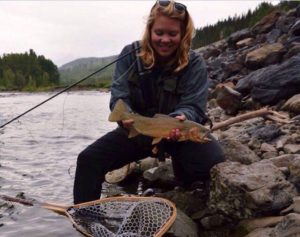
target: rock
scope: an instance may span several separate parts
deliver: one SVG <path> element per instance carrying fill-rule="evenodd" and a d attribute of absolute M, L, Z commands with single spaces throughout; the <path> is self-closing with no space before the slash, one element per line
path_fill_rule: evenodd
<path fill-rule="evenodd" d="M 166 234 L 163 235 L 166 237 L 199 237 L 199 230 L 197 224 L 190 218 L 179 209 L 177 207 L 177 216 L 175 221 Z"/>
<path fill-rule="evenodd" d="M 286 144 L 288 137 L 286 136 L 282 136 L 278 138 L 276 142 L 276 149 L 279 151 L 283 150 L 284 143 L 285 144 Z"/>
<path fill-rule="evenodd" d="M 267 160 L 254 163 L 250 165 L 244 165 L 237 162 L 225 162 L 218 164 L 211 169 L 211 184 L 209 204 L 211 208 L 235 219 L 239 219 L 263 216 L 272 213 L 277 213 L 284 208 L 291 204 L 293 198 L 296 194 L 294 187 L 286 180 L 284 175 L 280 171 L 272 162 Z"/>
<path fill-rule="evenodd" d="M 289 59 L 283 63 L 279 65 L 272 65 L 255 71 L 251 73 L 245 77 L 239 80 L 235 88 L 235 89 L 243 94 L 247 94 L 250 93 L 253 100 L 261 103 L 262 104 L 274 104 L 279 102 L 280 100 L 289 98 L 294 95 L 300 92 L 300 77 L 297 76 L 300 75 L 300 54 L 297 55 Z"/>
<path fill-rule="evenodd" d="M 253 35 L 250 29 L 246 28 L 246 29 L 241 30 L 231 34 L 228 39 L 227 44 L 228 42 L 229 47 L 231 47 L 235 48 L 236 44 L 235 46 L 236 42 L 237 42 L 250 37 Z"/>
<path fill-rule="evenodd" d="M 204 53 L 203 54 L 203 58 L 205 59 L 209 59 L 211 57 L 216 57 L 222 52 L 219 49 L 212 45 L 213 46 L 208 47 Z"/>
<path fill-rule="evenodd" d="M 251 46 L 254 42 L 254 38 L 250 37 L 251 38 L 248 38 L 241 40 L 236 43 L 237 48 L 243 48 L 247 46 Z"/>
<path fill-rule="evenodd" d="M 281 31 L 278 29 L 274 29 L 270 31 L 266 36 L 267 41 L 269 44 L 273 44 L 277 42 L 278 39 L 281 35 Z"/>
<path fill-rule="evenodd" d="M 291 163 L 289 167 L 290 174 L 289 181 L 294 184 L 298 191 L 300 191 L 300 158 L 296 159 L 294 159 Z"/>
<path fill-rule="evenodd" d="M 222 146 L 226 160 L 239 162 L 243 164 L 251 164 L 260 160 L 260 158 L 251 150 L 245 145 L 241 144 L 239 141 L 232 139 L 223 139 L 219 141 Z"/>
<path fill-rule="evenodd" d="M 239 63 L 235 62 L 225 62 L 221 64 L 223 65 L 222 66 L 224 73 L 223 79 L 226 79 L 238 73 L 243 69 L 243 65 Z M 238 93 L 237 91 L 236 93 Z"/>
<path fill-rule="evenodd" d="M 213 93 L 215 94 L 218 105 L 224 110 L 226 114 L 231 115 L 235 115 L 241 107 L 242 103 L 241 104 L 242 95 L 238 92 L 231 88 L 225 84 L 223 84 L 219 83 Z"/>
<path fill-rule="evenodd" d="M 282 221 L 278 224 L 273 229 L 270 234 L 270 237 L 296 237 L 300 236 L 300 214 L 291 213 L 284 217 Z"/>
<path fill-rule="evenodd" d="M 284 148 L 285 153 L 292 154 L 300 154 L 300 144 L 285 144 L 283 150 Z"/>
<path fill-rule="evenodd" d="M 282 110 L 286 110 L 290 112 L 295 114 L 296 115 L 300 114 L 300 94 L 297 94 L 295 95 L 286 101 L 286 102 L 281 108 Z"/>
<path fill-rule="evenodd" d="M 277 156 L 278 155 L 277 151 L 271 151 L 263 153 L 261 157 L 263 158 L 261 159 L 269 159 Z"/>
<path fill-rule="evenodd" d="M 260 228 L 256 229 L 247 235 L 243 237 L 270 237 L 270 233 L 271 233 L 273 229 L 271 228 Z"/>
<path fill-rule="evenodd" d="M 300 20 L 299 20 L 292 26 L 291 30 L 291 34 L 296 35 L 294 36 L 299 36 L 300 34 Z"/>
<path fill-rule="evenodd" d="M 266 152 L 276 152 L 276 148 L 273 146 L 269 144 L 264 142 L 263 144 L 262 142 L 261 149 L 260 147 L 261 151 Z"/>
<path fill-rule="evenodd" d="M 290 49 L 289 47 L 288 51 L 284 56 L 285 60 L 294 56 L 300 53 L 300 44 L 294 44 Z"/>
<path fill-rule="evenodd" d="M 243 233 L 243 236 L 252 232 L 256 229 L 260 229 L 268 227 L 275 227 L 279 222 L 283 220 L 283 216 L 272 216 L 268 217 L 263 217 L 251 219 L 241 220 L 235 229 L 235 232 L 242 233 Z"/>
<path fill-rule="evenodd" d="M 295 22 L 296 21 L 296 17 L 292 16 L 288 17 L 289 16 L 281 16 L 276 23 L 276 29 L 278 29 L 283 33 L 288 33 L 290 29 Z"/>
<path fill-rule="evenodd" d="M 287 154 L 279 156 L 269 159 L 269 161 L 271 161 L 275 166 L 280 167 L 288 167 L 292 164 L 293 160 L 298 159 L 300 159 L 300 155 L 294 154 Z"/>
<path fill-rule="evenodd" d="M 208 194 L 207 190 L 201 190 L 187 191 L 180 189 L 176 189 L 162 193 L 158 193 L 154 195 L 156 196 L 164 198 L 165 198 L 172 201 L 176 206 L 178 208 L 186 214 L 190 216 L 192 216 L 200 211 L 205 210 L 207 206 L 206 203 Z"/>
<path fill-rule="evenodd" d="M 130 174 L 135 170 L 136 166 L 136 162 L 131 162 L 131 163 L 124 166 L 118 169 L 108 172 L 105 176 L 105 181 L 108 183 L 113 184 L 118 183 L 124 180 Z"/>
<path fill-rule="evenodd" d="M 280 214 L 285 214 L 292 211 L 297 213 L 300 214 L 300 196 L 295 197 L 293 199 L 293 203 L 287 208 L 283 210 L 282 210 Z"/>
<path fill-rule="evenodd" d="M 299 5 L 296 9 L 296 16 L 299 17 L 300 17 L 300 7 Z"/>
<path fill-rule="evenodd" d="M 246 55 L 245 64 L 248 68 L 253 69 L 257 69 L 262 67 L 280 62 L 280 61 L 282 57 L 285 52 L 285 50 L 284 46 L 280 43 L 275 43 L 271 44 L 268 44 L 251 52 Z"/>
<path fill-rule="evenodd" d="M 252 129 L 248 129 L 247 132 L 252 136 L 250 137 L 255 138 L 263 142 L 266 142 L 271 141 L 276 138 L 283 134 L 283 133 L 280 128 L 281 127 L 276 124 L 270 124 L 266 125 L 262 124 L 263 125 L 259 125 Z"/>
<path fill-rule="evenodd" d="M 162 164 L 160 166 L 149 169 L 145 171 L 144 171 L 143 175 L 144 179 L 152 183 L 154 183 L 154 182 L 160 187 L 173 187 L 177 185 L 174 174 L 172 164 L 171 162 L 166 162 L 168 163 Z"/>
<path fill-rule="evenodd" d="M 280 12 L 276 10 L 274 11 L 273 11 L 264 17 L 252 27 L 252 31 L 254 34 L 258 34 L 265 33 L 271 30 L 274 25 L 278 19 L 281 15 L 281 12 Z"/>
<path fill-rule="evenodd" d="M 223 225 L 227 224 L 227 222 L 228 222 L 226 217 L 220 214 L 216 214 L 202 218 L 200 222 L 203 228 L 207 230 L 210 230 Z"/>

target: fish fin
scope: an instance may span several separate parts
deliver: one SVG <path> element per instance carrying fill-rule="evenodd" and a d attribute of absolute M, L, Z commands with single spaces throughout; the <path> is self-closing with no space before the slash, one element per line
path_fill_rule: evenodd
<path fill-rule="evenodd" d="M 123 100 L 119 99 L 116 103 L 112 111 L 109 116 L 108 120 L 111 122 L 116 122 L 122 120 L 123 118 L 124 113 L 128 113 L 129 111 L 127 107 L 127 106 Z"/>
<path fill-rule="evenodd" d="M 164 114 L 156 114 L 152 117 L 157 118 L 173 118 L 171 116 Z"/>
<path fill-rule="evenodd" d="M 158 144 L 162 139 L 163 138 L 154 138 L 152 142 L 152 145 Z"/>
<path fill-rule="evenodd" d="M 131 128 L 130 127 L 128 138 L 132 138 L 135 137 L 140 134 L 132 125 Z"/>

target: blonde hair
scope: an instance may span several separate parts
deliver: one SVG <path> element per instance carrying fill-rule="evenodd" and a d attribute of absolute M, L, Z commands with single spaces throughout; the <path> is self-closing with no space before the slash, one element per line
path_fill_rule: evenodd
<path fill-rule="evenodd" d="M 141 51 L 139 55 L 143 62 L 145 67 L 149 69 L 155 65 L 155 58 L 153 49 L 151 45 L 151 29 L 153 25 L 156 18 L 160 15 L 166 16 L 175 19 L 179 20 L 181 25 L 181 33 L 182 35 L 180 45 L 176 53 L 176 57 L 172 60 L 171 64 L 176 66 L 174 72 L 177 72 L 184 68 L 188 64 L 189 60 L 189 56 L 188 54 L 191 47 L 192 40 L 194 35 L 194 25 L 192 20 L 187 10 L 180 12 L 174 8 L 175 1 L 171 0 L 169 5 L 165 7 L 162 7 L 157 3 L 153 6 L 148 17 L 145 31 L 141 41 Z"/>

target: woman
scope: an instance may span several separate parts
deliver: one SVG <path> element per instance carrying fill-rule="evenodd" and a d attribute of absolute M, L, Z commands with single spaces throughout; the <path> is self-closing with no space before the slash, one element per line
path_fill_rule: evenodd
<path fill-rule="evenodd" d="M 112 110 L 117 100 L 122 99 L 132 111 L 150 117 L 157 113 L 163 113 L 181 120 L 188 119 L 200 123 L 205 123 L 205 110 L 207 101 L 208 87 L 206 67 L 202 58 L 196 53 L 190 50 L 194 29 L 193 23 L 185 5 L 177 2 L 165 0 L 167 1 L 157 1 L 151 10 L 144 35 L 142 40 L 126 46 L 121 53 L 120 57 L 130 53 L 116 64 L 111 91 L 110 109 Z M 74 204 L 99 199 L 101 192 L 101 186 L 106 173 L 121 167 L 131 162 L 153 155 L 151 142 L 153 138 L 142 135 L 128 139 L 128 128 L 135 122 L 132 120 L 124 120 L 119 122 L 119 127 L 113 131 L 103 136 L 80 153 L 78 157 L 74 188 Z M 163 144 L 164 151 L 171 155 L 175 175 L 184 185 L 188 185 L 195 181 L 209 179 L 209 170 L 216 164 L 223 161 L 223 153 L 217 142 L 211 137 L 212 141 L 202 144 L 191 142 L 175 142 L 180 136 L 180 129 L 170 131 L 169 137 Z M 139 53 L 133 52 L 141 46 Z"/>

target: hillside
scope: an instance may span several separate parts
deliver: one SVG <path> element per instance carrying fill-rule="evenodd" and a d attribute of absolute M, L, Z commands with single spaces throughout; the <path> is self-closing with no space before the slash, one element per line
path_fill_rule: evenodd
<path fill-rule="evenodd" d="M 111 56 L 107 57 L 98 57 L 80 58 L 65 64 L 59 67 L 60 78 L 61 84 L 66 85 L 73 83 L 94 72 L 114 60 L 118 56 Z M 113 69 L 113 66 L 111 66 L 93 76 L 88 80 L 82 83 L 84 85 L 94 85 L 98 87 L 107 87 L 110 82 Z"/>

